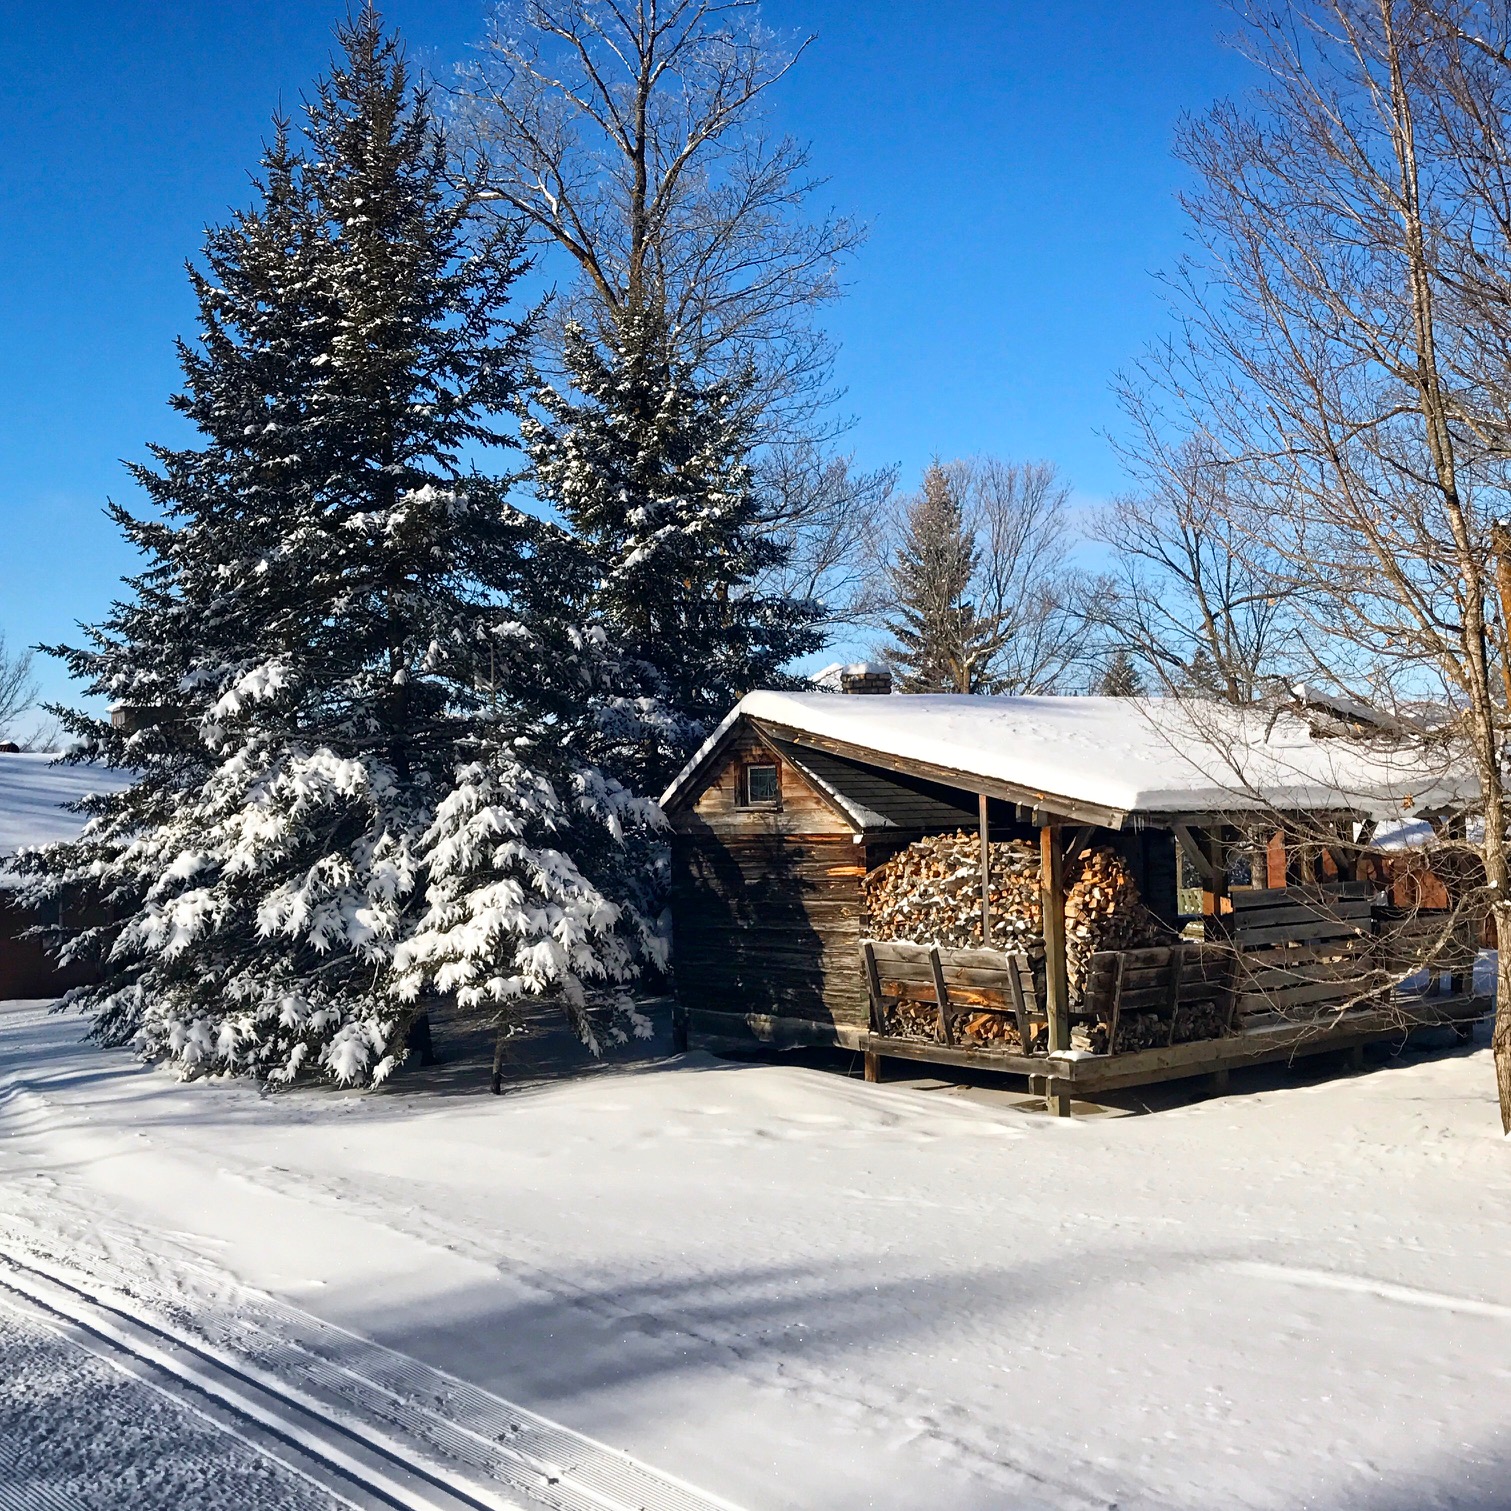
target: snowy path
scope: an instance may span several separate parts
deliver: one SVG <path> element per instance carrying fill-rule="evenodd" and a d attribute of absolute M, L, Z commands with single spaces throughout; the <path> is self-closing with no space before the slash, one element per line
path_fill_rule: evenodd
<path fill-rule="evenodd" d="M 0 1353 L 5 1365 L 0 1383 L 0 1511 L 112 1511 L 124 1505 L 159 1510 L 188 1506 L 214 1511 L 340 1511 L 379 1503 L 330 1493 L 282 1443 L 261 1441 L 245 1420 L 221 1421 L 201 1407 L 180 1401 L 138 1358 L 114 1356 L 89 1334 L 76 1335 L 55 1313 L 29 1305 L 0 1288 Z"/>
<path fill-rule="evenodd" d="M 157 1266 L 139 1262 L 153 1241 L 151 1233 L 120 1231 L 71 1238 L 62 1254 L 43 1228 L 0 1218 L 0 1307 L 17 1301 L 56 1330 L 148 1370 L 215 1402 L 240 1428 L 294 1449 L 306 1473 L 313 1462 L 340 1496 L 364 1486 L 378 1503 L 414 1511 L 506 1511 L 543 1503 L 568 1511 L 636 1511 L 651 1505 L 671 1511 L 711 1511 L 716 1502 L 537 1415 L 285 1304 L 226 1285 L 189 1259 L 181 1279 L 196 1278 L 204 1289 L 191 1305 L 179 1285 L 174 1320 L 154 1314 L 164 1300 Z"/>
<path fill-rule="evenodd" d="M 102 1295 L 89 1281 L 53 1266 L 39 1267 L 6 1252 L 0 1262 L 0 1306 L 147 1384 L 176 1404 L 195 1403 L 191 1409 L 219 1423 L 228 1434 L 316 1484 L 331 1489 L 334 1504 L 390 1507 L 405 1511 L 509 1511 L 523 1503 L 471 1491 L 442 1470 L 418 1463 L 407 1446 L 326 1412 L 303 1391 L 291 1389 L 271 1373 L 253 1372 L 235 1357 L 202 1346 L 190 1334 L 156 1323 L 132 1297 Z"/>
<path fill-rule="evenodd" d="M 985 1094 L 866 1085 L 792 1067 L 734 1067 L 698 1057 L 537 1088 L 500 1099 L 306 1093 L 265 1098 L 241 1084 L 184 1085 L 78 1043 L 79 1024 L 17 1005 L 0 1011 L 0 1252 L 112 1302 L 341 1423 L 384 1438 L 464 1490 L 528 1504 L 771 1508 L 1358 1508 L 1362 1511 L 1511 1507 L 1511 1148 L 1497 1137 L 1486 1052 L 1416 1055 L 1347 1080 L 1247 1082 L 1267 1089 L 1141 1117 L 1058 1122 Z"/>

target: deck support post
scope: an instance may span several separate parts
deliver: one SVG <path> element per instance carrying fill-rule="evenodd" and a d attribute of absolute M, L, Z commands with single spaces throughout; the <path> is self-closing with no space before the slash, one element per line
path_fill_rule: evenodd
<path fill-rule="evenodd" d="M 981 857 L 980 896 L 982 933 L 982 948 L 990 948 L 992 943 L 990 897 L 990 868 L 988 802 L 986 794 L 978 794 L 978 808 Z"/>
<path fill-rule="evenodd" d="M 863 1054 L 863 1072 L 864 1080 L 869 1083 L 879 1083 L 881 1079 L 881 1056 L 875 1052 L 866 1049 Z"/>
<path fill-rule="evenodd" d="M 1049 1053 L 1070 1050 L 1070 1037 L 1064 906 L 1064 861 L 1059 825 L 1049 824 L 1041 828 L 1040 898 L 1046 961 L 1046 1010 Z M 1046 1090 L 1049 1111 L 1068 1116 L 1069 1097 L 1057 1079 L 1050 1078 Z"/>

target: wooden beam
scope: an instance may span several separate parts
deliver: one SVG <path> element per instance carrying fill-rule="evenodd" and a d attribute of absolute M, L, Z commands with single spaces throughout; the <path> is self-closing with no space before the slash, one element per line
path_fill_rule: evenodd
<path fill-rule="evenodd" d="M 874 1053 L 925 1062 L 999 1070 L 1059 1084 L 1068 1093 L 1095 1097 L 1097 1092 L 1216 1072 L 1227 1067 L 1264 1063 L 1346 1048 L 1352 1043 L 1400 1039 L 1406 1030 L 1416 1026 L 1469 1024 L 1493 1010 L 1491 998 L 1464 998 L 1455 1006 L 1422 1002 L 1403 1015 L 1400 1008 L 1352 1011 L 1336 1028 L 1320 1029 L 1316 1023 L 1285 1023 L 1242 1031 L 1229 1037 L 1123 1054 L 1046 1064 L 1043 1058 L 959 1047 L 951 1048 L 920 1040 L 872 1039 L 868 1045 Z"/>
<path fill-rule="evenodd" d="M 1232 905 L 1228 903 L 1228 913 L 1224 914 L 1224 903 L 1228 896 L 1229 860 L 1225 838 L 1221 830 L 1208 830 L 1206 837 L 1206 846 L 1210 874 L 1203 894 L 1204 914 L 1204 937 L 1214 942 L 1228 938 L 1232 931 L 1231 919 Z"/>
<path fill-rule="evenodd" d="M 1046 1082 L 1046 1109 L 1053 1115 L 1067 1118 L 1071 1116 L 1071 1099 L 1069 1089 L 1070 1083 L 1057 1077 L 1047 1077 Z"/>
<path fill-rule="evenodd" d="M 885 1024 L 884 1003 L 878 970 L 872 942 L 868 940 L 863 943 L 863 956 L 867 981 L 870 1015 L 871 1032 L 880 1035 L 886 1032 Z"/>
<path fill-rule="evenodd" d="M 1117 1053 L 1117 1039 L 1123 991 L 1123 980 L 1126 964 L 1127 956 L 1125 951 L 1118 951 L 1115 957 L 1114 978 L 1110 996 L 1110 1009 L 1108 1017 L 1108 1045 L 1107 1054 L 1111 1056 Z"/>
<path fill-rule="evenodd" d="M 1028 1013 L 1022 977 L 1023 973 L 1019 961 L 1026 958 L 1018 953 L 1009 956 L 1010 968 L 1008 977 L 1010 998 L 1019 1033 L 1021 1053 L 1026 1056 L 1032 1053 L 1033 1026 Z"/>
<path fill-rule="evenodd" d="M 988 814 L 988 796 L 981 792 L 978 796 L 979 835 L 981 855 L 980 878 L 980 903 L 982 927 L 982 947 L 988 949 L 991 945 L 990 873 L 990 844 Z"/>
<path fill-rule="evenodd" d="M 1324 845 L 1326 852 L 1332 860 L 1340 880 L 1345 881 L 1353 880 L 1354 858 L 1349 852 L 1348 847 L 1341 843 Z"/>
<path fill-rule="evenodd" d="M 1186 952 L 1184 944 L 1176 944 L 1171 950 L 1169 973 L 1167 980 L 1168 1008 L 1170 1015 L 1170 1030 L 1166 1045 L 1174 1045 L 1182 994 L 1182 978 Z"/>
<path fill-rule="evenodd" d="M 1064 857 L 1067 863 L 1074 860 L 1081 850 L 1085 848 L 1095 828 L 1093 825 L 1082 825 L 1074 831 L 1064 849 Z"/>
<path fill-rule="evenodd" d="M 1065 941 L 1064 892 L 1064 861 L 1059 825 L 1045 825 L 1041 830 L 1040 900 L 1046 956 L 1046 1009 L 1050 1052 L 1069 1049 L 1069 1007 Z"/>
<path fill-rule="evenodd" d="M 1204 882 L 1211 882 L 1214 878 L 1214 869 L 1210 858 L 1187 824 L 1175 821 L 1172 826 L 1181 848 L 1196 867 Z"/>
<path fill-rule="evenodd" d="M 938 948 L 930 946 L 929 960 L 936 999 L 938 1027 L 941 1039 L 945 1045 L 953 1047 L 954 1043 L 953 1033 L 948 1016 L 949 998 L 948 988 L 944 978 L 942 964 Z"/>

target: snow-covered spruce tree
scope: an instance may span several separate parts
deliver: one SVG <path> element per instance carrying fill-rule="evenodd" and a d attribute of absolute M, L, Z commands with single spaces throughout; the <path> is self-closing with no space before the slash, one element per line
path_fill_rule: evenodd
<path fill-rule="evenodd" d="M 99 802 L 80 842 L 37 853 L 28 863 L 33 901 L 75 891 L 101 902 L 111 920 L 62 946 L 104 961 L 105 981 L 74 995 L 93 1014 L 96 1035 L 199 1070 L 247 1071 L 277 1082 L 308 1068 L 344 1082 L 382 1079 L 401 1052 L 408 1024 L 433 989 L 503 1003 L 528 993 L 557 996 L 579 1017 L 591 991 L 627 981 L 655 940 L 633 910 L 633 834 L 654 812 L 590 767 L 591 707 L 609 661 L 601 633 L 575 632 L 537 585 L 583 575 L 581 551 L 504 503 L 504 484 L 463 472 L 461 449 L 497 446 L 517 402 L 526 326 L 503 316 L 522 260 L 509 228 L 469 243 L 475 191 L 457 177 L 428 98 L 370 8 L 337 31 L 346 56 L 316 89 L 297 150 L 282 124 L 264 157 L 260 204 L 210 236 L 194 285 L 201 322 L 199 349 L 180 345 L 185 390 L 173 403 L 201 432 L 196 448 L 152 447 L 154 464 L 134 469 L 159 517 L 114 516 L 149 563 L 85 649 L 58 649 L 91 692 L 120 704 L 120 727 L 72 714 L 77 754 L 140 773 L 130 790 Z"/>
<path fill-rule="evenodd" d="M 922 489 L 907 507 L 893 559 L 885 572 L 893 604 L 882 620 L 894 641 L 883 654 L 898 672 L 901 691 L 963 693 L 992 691 L 984 673 L 1000 642 L 994 622 L 979 614 L 970 594 L 981 555 L 958 489 L 948 470 L 936 460 L 925 472 Z"/>
<path fill-rule="evenodd" d="M 786 546 L 765 527 L 750 462 L 750 409 L 739 380 L 700 380 L 675 354 L 656 315 L 627 311 L 601 340 L 574 324 L 565 332 L 564 365 L 571 391 L 547 385 L 537 390 L 537 411 L 521 426 L 539 498 L 565 521 L 591 559 L 594 582 L 582 612 L 603 628 L 623 657 L 620 692 L 605 726 L 610 770 L 639 790 L 658 791 L 740 697 L 751 688 L 788 685 L 783 666 L 820 646 L 820 606 L 810 601 L 756 590 L 755 581 L 781 563 Z"/>
<path fill-rule="evenodd" d="M 1101 696 L 1136 698 L 1144 696 L 1147 690 L 1144 678 L 1133 658 L 1126 648 L 1119 647 L 1113 653 L 1095 690 Z"/>

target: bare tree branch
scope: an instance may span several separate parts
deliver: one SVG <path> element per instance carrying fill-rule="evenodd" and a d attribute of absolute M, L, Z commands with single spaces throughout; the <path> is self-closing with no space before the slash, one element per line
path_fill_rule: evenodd
<path fill-rule="evenodd" d="M 13 654 L 8 652 L 4 635 L 0 632 L 0 736 L 12 736 L 16 722 L 36 705 L 38 690 L 32 671 L 33 659 L 31 650 L 24 650 Z"/>
<path fill-rule="evenodd" d="M 1185 126 L 1181 148 L 1200 185 L 1187 202 L 1201 253 L 1171 279 L 1186 325 L 1144 371 L 1184 434 L 1201 435 L 1225 481 L 1208 503 L 1247 571 L 1272 584 L 1296 630 L 1293 645 L 1329 687 L 1396 714 L 1394 737 L 1453 747 L 1472 759 L 1482 794 L 1479 903 L 1493 907 L 1503 940 L 1511 936 L 1506 759 L 1508 644 L 1499 591 L 1498 523 L 1511 513 L 1511 283 L 1508 19 L 1504 4 L 1430 0 L 1297 0 L 1279 9 L 1241 5 L 1247 51 L 1267 80 L 1248 110 L 1228 103 Z M 1511 1131 L 1511 948 L 1501 951 L 1500 1005 L 1494 1039 L 1503 1121 Z"/>
<path fill-rule="evenodd" d="M 463 70 L 461 114 L 496 200 L 526 221 L 541 242 L 564 251 L 581 276 L 582 288 L 563 310 L 593 330 L 635 311 L 654 310 L 694 367 L 727 374 L 753 364 L 761 377 L 752 398 L 768 421 L 762 437 L 788 439 L 811 424 L 826 402 L 833 350 L 813 323 L 815 313 L 839 294 L 838 267 L 863 239 L 859 226 L 833 213 L 808 220 L 804 207 L 822 182 L 811 175 L 807 149 L 789 137 L 768 137 L 763 125 L 764 96 L 794 65 L 812 39 L 785 50 L 760 23 L 754 0 L 509 0 L 499 7 L 478 61 Z"/>

